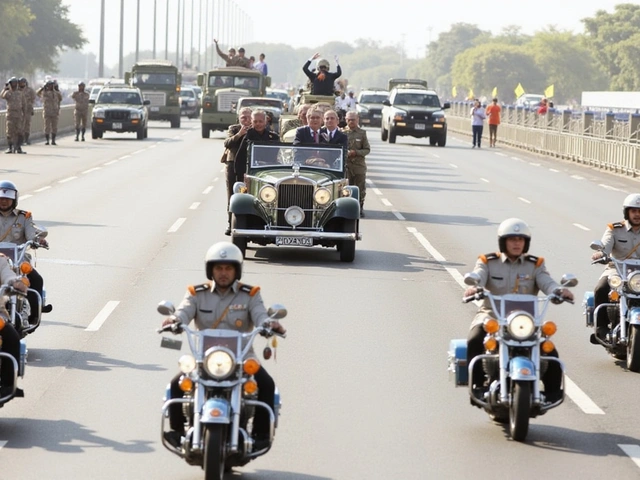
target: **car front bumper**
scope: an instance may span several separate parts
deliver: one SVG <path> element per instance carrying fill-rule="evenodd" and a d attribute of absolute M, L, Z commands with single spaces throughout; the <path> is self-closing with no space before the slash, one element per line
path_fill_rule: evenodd
<path fill-rule="evenodd" d="M 410 121 L 408 122 L 394 122 L 392 125 L 394 132 L 397 136 L 403 136 L 426 137 L 434 135 L 438 135 L 446 133 L 446 123 L 429 123 L 417 121 Z"/>
<path fill-rule="evenodd" d="M 136 132 L 145 127 L 142 122 L 133 123 L 130 121 L 116 121 L 106 120 L 99 122 L 94 119 L 92 122 L 92 129 L 95 131 L 103 131 L 126 132 Z"/>
<path fill-rule="evenodd" d="M 362 240 L 361 233 L 332 232 L 312 231 L 290 230 L 278 230 L 232 229 L 231 234 L 233 236 L 253 238 L 271 238 L 275 241 L 276 237 L 297 238 L 310 238 L 314 240 L 330 240 L 334 241 L 343 240 Z"/>

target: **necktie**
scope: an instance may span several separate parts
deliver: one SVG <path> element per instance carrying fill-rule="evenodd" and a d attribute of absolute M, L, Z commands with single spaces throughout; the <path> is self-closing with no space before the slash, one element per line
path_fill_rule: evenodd
<path fill-rule="evenodd" d="M 319 143 L 318 138 L 318 132 L 314 130 L 313 133 L 314 143 Z"/>

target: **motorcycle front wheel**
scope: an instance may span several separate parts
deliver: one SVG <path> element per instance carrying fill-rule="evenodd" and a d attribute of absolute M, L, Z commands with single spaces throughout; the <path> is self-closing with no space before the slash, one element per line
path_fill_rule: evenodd
<path fill-rule="evenodd" d="M 531 403 L 531 382 L 523 382 L 517 381 L 513 382 L 511 403 L 509 411 L 509 424 L 511 437 L 516 441 L 524 441 L 528 432 Z"/>
<path fill-rule="evenodd" d="M 628 370 L 635 372 L 640 372 L 640 325 L 629 325 L 629 332 L 627 344 L 627 352 L 626 361 Z"/>
<path fill-rule="evenodd" d="M 216 424 L 212 424 L 205 427 L 204 438 L 204 458 L 203 467 L 205 475 L 205 480 L 222 480 L 224 475 L 226 456 L 226 425 Z"/>

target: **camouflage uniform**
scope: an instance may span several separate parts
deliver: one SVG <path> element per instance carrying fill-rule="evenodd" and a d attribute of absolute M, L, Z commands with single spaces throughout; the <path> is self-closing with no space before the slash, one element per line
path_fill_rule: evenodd
<path fill-rule="evenodd" d="M 216 43 L 216 50 L 219 56 L 225 60 L 226 66 L 231 67 L 236 67 L 238 66 L 246 68 L 250 68 L 250 60 L 245 57 L 241 57 L 236 55 L 232 56 L 223 53 Z"/>
<path fill-rule="evenodd" d="M 62 100 L 62 96 L 60 92 L 54 89 L 46 90 L 42 87 L 37 91 L 37 95 L 42 98 L 43 104 L 43 115 L 45 126 L 45 130 L 46 144 L 49 145 L 49 135 L 51 135 L 52 140 L 51 144 L 56 146 L 55 139 L 57 132 L 59 114 L 60 104 Z"/>
<path fill-rule="evenodd" d="M 82 133 L 82 142 L 86 139 L 84 137 L 86 128 L 89 106 L 89 93 L 85 91 L 79 91 L 79 90 L 72 93 L 71 97 L 75 102 L 74 118 L 75 122 L 76 136 L 75 140 L 78 141 L 79 134 Z"/>
<path fill-rule="evenodd" d="M 16 84 L 15 91 L 9 87 L 5 87 L 2 91 L 0 95 L 7 102 L 6 127 L 6 135 L 9 146 L 7 153 L 12 153 L 13 149 L 17 152 L 22 153 L 20 145 L 22 134 L 24 118 L 25 101 L 23 93 L 18 89 Z"/>
<path fill-rule="evenodd" d="M 27 144 L 31 143 L 29 141 L 31 125 L 32 117 L 34 114 L 34 106 L 36 95 L 36 93 L 34 89 L 27 85 L 22 89 L 25 100 L 24 118 L 23 127 L 23 132 L 24 142 Z"/>
<path fill-rule="evenodd" d="M 350 184 L 358 186 L 360 197 L 360 205 L 362 209 L 366 195 L 366 176 L 367 168 L 364 157 L 370 153 L 370 146 L 366 132 L 362 128 L 358 127 L 352 130 L 348 127 L 342 130 L 348 136 L 348 150 L 355 150 L 355 156 L 347 157 L 347 176 Z"/>

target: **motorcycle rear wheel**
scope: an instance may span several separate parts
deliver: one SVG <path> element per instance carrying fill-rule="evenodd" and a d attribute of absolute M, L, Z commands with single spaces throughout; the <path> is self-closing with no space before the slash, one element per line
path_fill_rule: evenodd
<path fill-rule="evenodd" d="M 640 372 L 640 326 L 636 325 L 629 325 L 629 336 L 627 344 L 627 355 L 626 362 L 628 370 L 635 372 Z"/>
<path fill-rule="evenodd" d="M 528 432 L 531 403 L 531 382 L 525 382 L 518 381 L 513 382 L 511 403 L 509 411 L 509 424 L 510 434 L 513 440 L 518 441 L 524 441 Z"/>
<path fill-rule="evenodd" d="M 205 480 L 222 480 L 225 472 L 226 450 L 226 425 L 216 424 L 212 424 L 205 427 L 204 438 L 204 458 L 203 467 L 205 475 Z"/>

